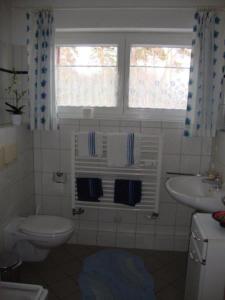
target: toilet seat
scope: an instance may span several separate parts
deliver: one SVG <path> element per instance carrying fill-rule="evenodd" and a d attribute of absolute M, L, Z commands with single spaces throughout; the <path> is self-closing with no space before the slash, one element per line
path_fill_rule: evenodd
<path fill-rule="evenodd" d="M 30 216 L 29 216 L 20 224 L 19 229 L 25 234 L 36 236 L 45 237 L 50 237 L 63 235 L 73 231 L 73 225 L 71 220 L 66 219 L 62 217 L 45 215 L 32 215 Z"/>

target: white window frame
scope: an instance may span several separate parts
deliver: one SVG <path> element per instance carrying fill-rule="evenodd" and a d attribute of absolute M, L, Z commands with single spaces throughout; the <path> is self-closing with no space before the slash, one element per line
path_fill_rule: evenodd
<path fill-rule="evenodd" d="M 183 121 L 186 111 L 179 109 L 164 109 L 142 108 L 131 108 L 128 106 L 129 88 L 130 46 L 139 46 L 174 47 L 186 47 L 191 48 L 191 42 L 192 36 L 191 32 L 138 32 L 133 33 L 97 32 L 56 32 L 56 46 L 89 45 L 118 45 L 118 88 L 117 107 L 93 107 L 94 118 L 128 119 L 149 119 L 159 121 Z M 58 114 L 60 118 L 83 118 L 83 107 L 65 106 L 67 107 L 58 106 Z"/>
<path fill-rule="evenodd" d="M 185 110 L 181 109 L 164 109 L 142 108 L 131 108 L 128 106 L 129 98 L 129 81 L 130 59 L 130 50 L 131 46 L 170 47 L 178 48 L 183 47 L 191 47 L 191 34 L 175 33 L 164 33 L 158 32 L 156 33 L 128 34 L 126 40 L 126 52 L 125 75 L 125 85 L 124 108 L 124 113 L 127 117 L 134 118 L 136 116 L 140 119 L 144 119 L 148 118 L 152 120 L 181 120 L 185 117 Z"/>
<path fill-rule="evenodd" d="M 122 116 L 123 111 L 124 77 L 120 75 L 124 73 L 124 62 L 124 50 L 125 46 L 124 44 L 124 40 L 120 34 L 114 33 L 106 34 L 108 33 L 93 33 L 87 32 L 89 33 L 66 32 L 68 33 L 57 33 L 56 38 L 56 46 L 73 46 L 74 44 L 77 46 L 86 46 L 99 45 L 104 46 L 113 45 L 118 46 L 118 79 L 117 102 L 117 106 L 113 107 L 89 107 L 91 106 L 84 107 L 80 107 L 68 106 L 64 107 L 62 106 L 58 106 L 58 114 L 60 118 L 82 118 L 83 114 L 83 110 L 86 108 L 90 108 L 93 110 L 94 118 L 100 118 L 104 115 L 105 117 L 109 117 L 113 115 L 118 116 Z"/>

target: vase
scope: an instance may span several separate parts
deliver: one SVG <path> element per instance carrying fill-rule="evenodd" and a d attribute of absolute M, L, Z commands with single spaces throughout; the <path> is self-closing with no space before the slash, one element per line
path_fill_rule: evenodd
<path fill-rule="evenodd" d="M 22 122 L 22 115 L 18 114 L 14 114 L 10 115 L 12 116 L 12 124 L 15 126 L 20 126 Z"/>

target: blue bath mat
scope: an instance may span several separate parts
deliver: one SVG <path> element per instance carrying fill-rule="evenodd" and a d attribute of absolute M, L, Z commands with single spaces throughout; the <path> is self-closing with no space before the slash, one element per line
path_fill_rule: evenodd
<path fill-rule="evenodd" d="M 121 250 L 102 250 L 93 255 L 86 258 L 84 262 L 83 270 L 79 277 L 79 283 L 82 294 L 82 299 L 85 300 L 150 300 L 155 300 L 153 288 L 153 281 L 151 276 L 145 269 L 143 261 L 138 257 Z"/>

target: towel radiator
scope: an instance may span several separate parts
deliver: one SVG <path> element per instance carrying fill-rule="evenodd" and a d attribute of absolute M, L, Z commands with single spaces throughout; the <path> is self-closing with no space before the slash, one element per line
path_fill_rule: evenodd
<path fill-rule="evenodd" d="M 80 213 L 87 207 L 91 207 L 96 208 L 140 210 L 148 211 L 153 214 L 158 214 L 160 181 L 161 173 L 162 149 L 162 135 L 141 135 L 140 150 L 140 160 L 138 165 L 123 167 L 109 167 L 107 163 L 107 134 L 103 135 L 103 156 L 101 157 L 80 158 L 78 155 L 78 141 L 76 133 L 72 133 L 72 168 L 71 172 L 72 188 L 72 204 L 73 214 Z M 142 180 L 142 197 L 141 202 L 134 207 L 128 206 L 121 204 L 114 203 L 114 183 L 115 179 Z M 94 177 L 102 179 L 104 197 L 99 198 L 100 202 L 89 202 L 79 201 L 77 197 L 76 182 L 76 177 Z"/>

